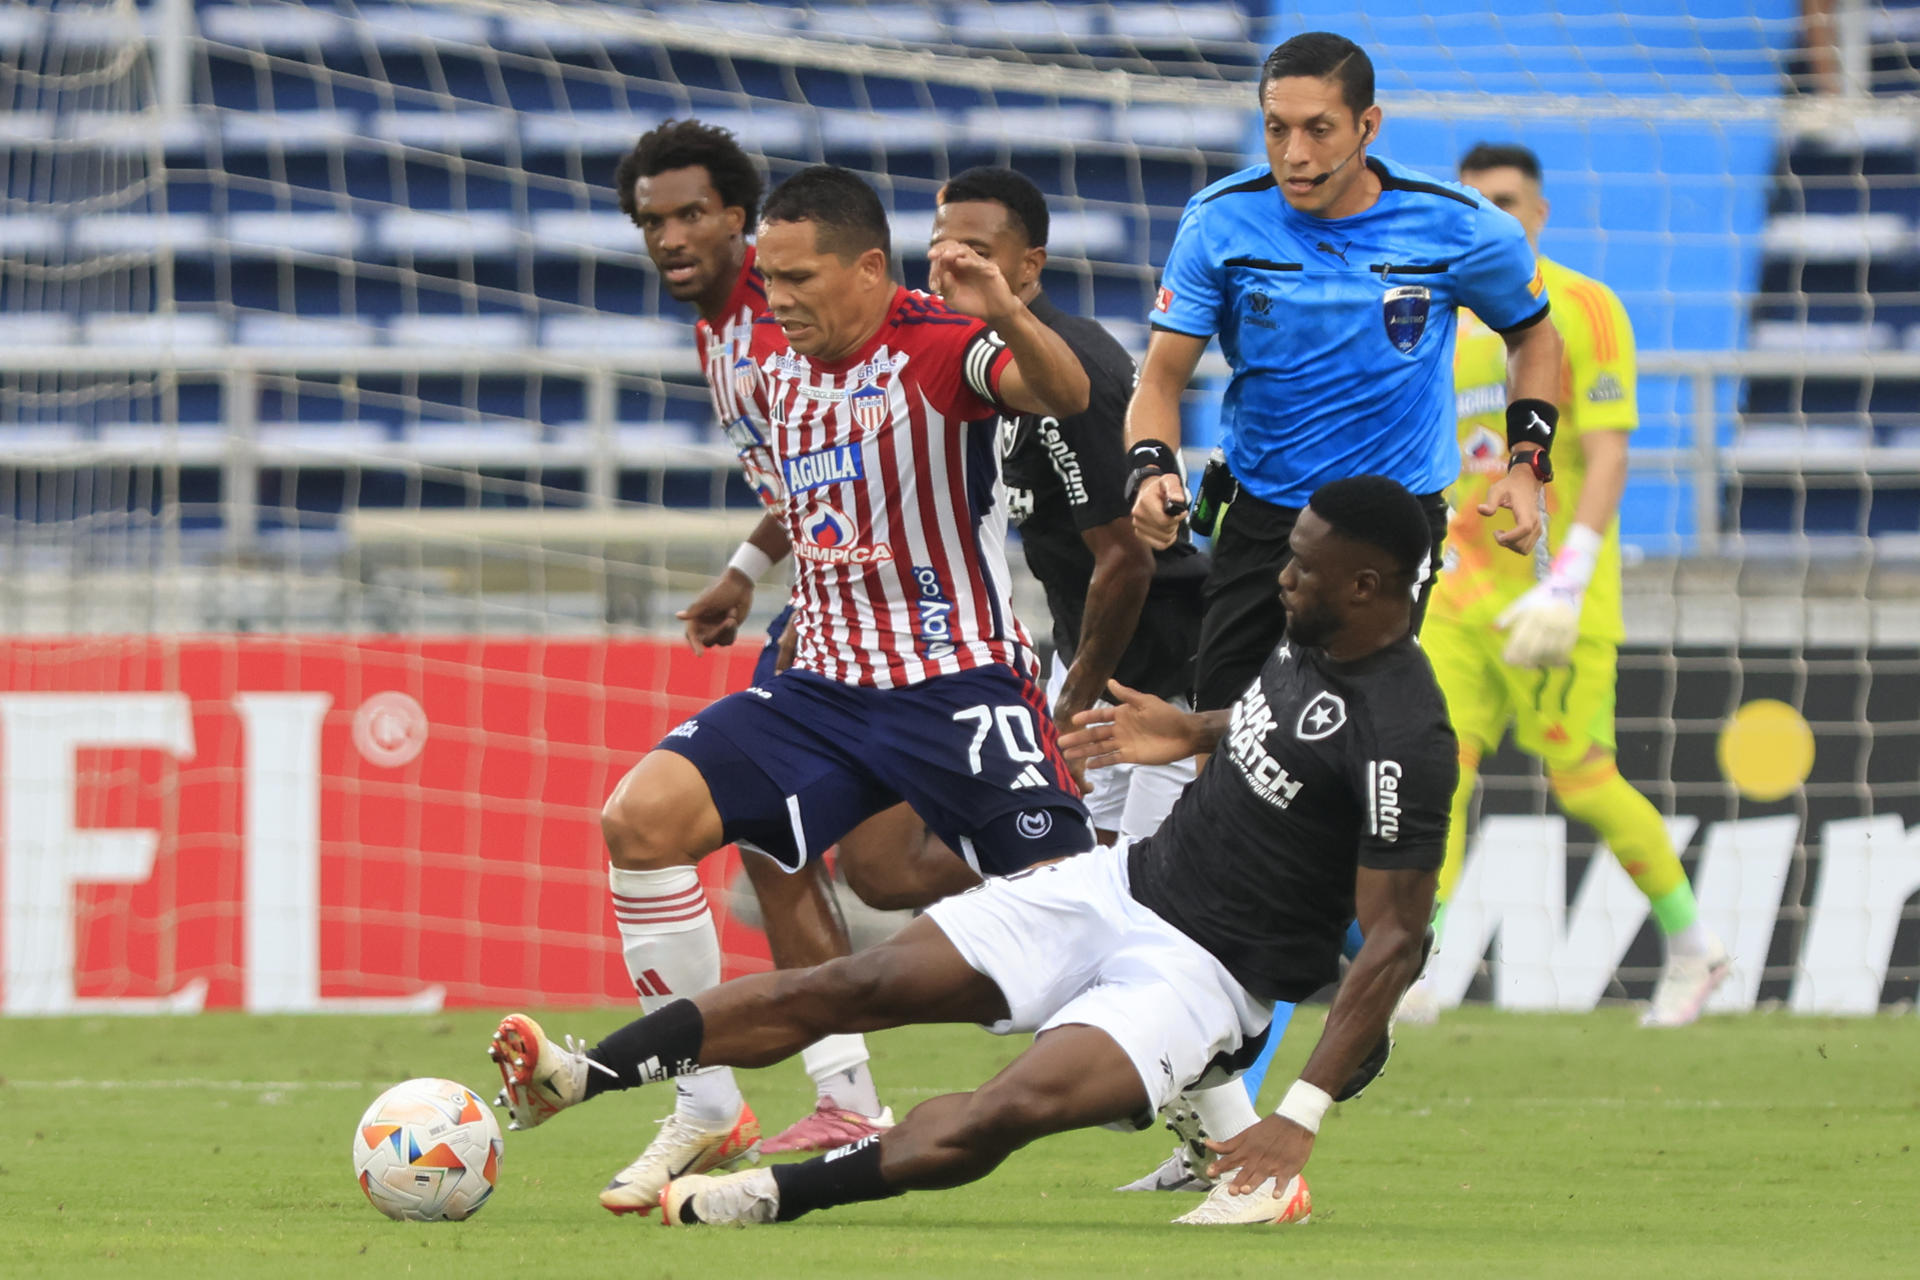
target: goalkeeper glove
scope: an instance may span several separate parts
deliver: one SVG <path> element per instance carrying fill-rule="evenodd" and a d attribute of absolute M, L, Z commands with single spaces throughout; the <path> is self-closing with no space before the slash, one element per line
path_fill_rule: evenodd
<path fill-rule="evenodd" d="M 1570 527 L 1564 544 L 1552 562 L 1547 577 L 1509 606 L 1496 621 L 1495 626 L 1509 634 L 1502 658 L 1511 666 L 1544 668 L 1567 665 L 1577 640 L 1579 619 L 1584 593 L 1593 573 L 1603 540 L 1600 534 L 1585 526 L 1576 524 Z"/>

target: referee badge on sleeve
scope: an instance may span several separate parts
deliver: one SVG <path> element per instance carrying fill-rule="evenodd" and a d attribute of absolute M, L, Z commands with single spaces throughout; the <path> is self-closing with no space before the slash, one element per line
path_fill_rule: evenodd
<path fill-rule="evenodd" d="M 1430 290 L 1424 286 L 1407 285 L 1390 288 L 1383 297 L 1383 319 L 1389 340 L 1401 353 L 1411 353 L 1424 333 L 1430 306 Z"/>

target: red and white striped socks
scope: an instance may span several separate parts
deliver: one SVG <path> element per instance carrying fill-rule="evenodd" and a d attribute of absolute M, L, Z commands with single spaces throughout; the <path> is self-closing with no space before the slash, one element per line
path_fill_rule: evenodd
<path fill-rule="evenodd" d="M 675 1000 L 690 997 L 719 984 L 721 972 L 718 936 L 707 900 L 694 866 L 649 870 L 631 870 L 609 866 L 609 885 L 624 959 L 644 1011 L 650 1013 Z M 732 1125 L 743 1102 L 729 1068 L 717 1067 L 678 1077 L 678 1111 L 685 1120 L 703 1129 L 723 1129 Z"/>

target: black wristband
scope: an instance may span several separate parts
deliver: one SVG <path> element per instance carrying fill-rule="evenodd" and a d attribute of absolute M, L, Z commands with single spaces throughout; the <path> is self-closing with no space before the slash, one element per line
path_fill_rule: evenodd
<path fill-rule="evenodd" d="M 1156 439 L 1144 439 L 1129 448 L 1126 457 L 1129 468 L 1124 497 L 1128 509 L 1132 507 L 1145 480 L 1156 475 L 1179 475 L 1179 459 L 1172 447 Z"/>
<path fill-rule="evenodd" d="M 1510 402 L 1506 409 L 1506 430 L 1507 442 L 1510 450 L 1523 445 L 1534 445 L 1545 451 L 1550 451 L 1558 421 L 1558 409 L 1550 402 L 1529 397 Z"/>

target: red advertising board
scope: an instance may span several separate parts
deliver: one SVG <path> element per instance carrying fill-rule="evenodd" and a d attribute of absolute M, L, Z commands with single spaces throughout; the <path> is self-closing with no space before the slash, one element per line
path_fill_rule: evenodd
<path fill-rule="evenodd" d="M 610 913 L 597 812 L 614 783 L 667 729 L 747 679 L 758 646 L 696 654 L 670 640 L 191 636 L 66 638 L 9 642 L 0 658 L 0 1004 L 12 1014 L 147 1005 L 313 1009 L 398 999 L 418 1006 L 580 1003 L 631 998 Z M 732 973 L 765 966 L 764 941 L 722 917 L 722 943 Z M 702 864 L 712 901 L 738 865 L 731 850 Z"/>

